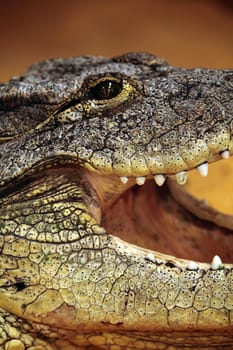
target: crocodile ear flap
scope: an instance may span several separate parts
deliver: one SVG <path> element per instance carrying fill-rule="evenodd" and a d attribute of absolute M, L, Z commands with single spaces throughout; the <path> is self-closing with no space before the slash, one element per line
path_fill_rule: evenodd
<path fill-rule="evenodd" d="M 124 63 L 130 63 L 136 65 L 143 65 L 152 67 L 155 66 L 166 66 L 168 65 L 167 61 L 166 61 L 163 59 L 153 55 L 145 52 L 140 52 L 142 53 L 129 53 L 119 56 L 113 57 L 113 59 L 111 59 L 115 62 Z"/>

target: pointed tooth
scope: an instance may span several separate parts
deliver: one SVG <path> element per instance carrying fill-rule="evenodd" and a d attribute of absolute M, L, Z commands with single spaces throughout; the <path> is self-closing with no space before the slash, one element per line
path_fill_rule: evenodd
<path fill-rule="evenodd" d="M 188 176 L 188 175 L 187 171 L 180 171 L 179 173 L 175 174 L 176 179 L 178 184 L 182 185 L 186 183 Z"/>
<path fill-rule="evenodd" d="M 126 184 L 128 181 L 128 177 L 122 176 L 121 175 L 120 179 L 123 184 Z"/>
<path fill-rule="evenodd" d="M 156 261 L 155 257 L 153 253 L 149 253 L 146 255 L 146 259 L 150 261 L 151 262 L 156 262 Z"/>
<path fill-rule="evenodd" d="M 196 263 L 197 262 L 191 261 L 189 261 L 189 263 L 187 267 L 188 270 L 194 271 L 198 269 L 198 267 Z"/>
<path fill-rule="evenodd" d="M 223 266 L 221 258 L 217 255 L 215 255 L 212 260 L 211 265 L 211 269 L 216 270 L 221 269 Z"/>
<path fill-rule="evenodd" d="M 222 151 L 220 154 L 223 159 L 228 159 L 230 157 L 230 153 L 229 150 L 224 150 L 226 151 Z"/>
<path fill-rule="evenodd" d="M 208 174 L 208 163 L 202 163 L 204 164 L 200 164 L 198 167 L 197 165 L 197 169 L 200 175 L 204 177 L 206 177 Z"/>
<path fill-rule="evenodd" d="M 144 177 L 136 177 L 136 181 L 137 185 L 141 186 L 142 185 L 145 183 L 146 178 Z"/>
<path fill-rule="evenodd" d="M 166 180 L 166 177 L 165 176 L 161 174 L 156 174 L 158 175 L 154 175 L 154 179 L 155 183 L 159 186 L 162 186 Z"/>

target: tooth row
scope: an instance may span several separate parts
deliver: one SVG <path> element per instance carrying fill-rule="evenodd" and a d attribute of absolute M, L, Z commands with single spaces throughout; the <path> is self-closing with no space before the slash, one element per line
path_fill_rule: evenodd
<path fill-rule="evenodd" d="M 154 180 L 155 182 L 158 186 L 162 186 L 166 180 L 166 178 L 165 176 L 161 174 L 158 174 L 154 176 Z M 146 181 L 146 177 L 140 176 L 141 177 L 136 177 L 135 180 L 138 186 L 144 185 L 145 181 Z M 124 185 L 128 183 L 129 178 L 121 175 L 120 180 Z"/>
<path fill-rule="evenodd" d="M 182 185 L 186 183 L 188 176 L 188 172 L 184 170 L 179 172 L 175 174 L 175 178 L 176 178 L 178 184 Z M 197 170 L 202 177 L 206 177 L 208 174 L 208 162 L 204 162 L 196 167 Z M 158 175 L 154 175 L 154 179 L 155 183 L 159 186 L 161 186 L 165 183 L 166 179 L 166 176 L 162 174 L 156 174 Z M 138 186 L 139 185 L 140 186 L 144 184 L 146 180 L 146 177 L 142 176 L 138 176 L 135 180 Z M 223 159 L 227 159 L 230 157 L 230 153 L 228 149 L 224 151 L 220 152 L 220 154 Z M 123 184 L 127 184 L 128 180 L 128 177 L 122 176 L 121 175 L 120 179 Z"/>
<path fill-rule="evenodd" d="M 184 185 L 186 182 L 188 178 L 188 172 L 186 171 L 181 171 L 175 174 L 175 176 L 176 180 L 179 185 Z M 199 173 L 201 176 L 206 177 L 208 174 L 208 163 L 204 163 L 196 167 Z M 165 183 L 166 179 L 166 176 L 162 174 L 156 174 L 158 175 L 154 175 L 154 179 L 155 183 L 159 186 L 161 186 Z M 136 183 L 140 186 L 144 184 L 146 180 L 146 177 L 140 176 L 135 178 Z M 119 178 L 123 184 L 127 184 L 128 180 L 128 177 L 123 176 Z"/>
<path fill-rule="evenodd" d="M 224 266 L 221 259 L 218 255 L 215 255 L 212 260 L 211 265 L 210 263 L 210 268 L 213 270 L 218 270 L 223 268 Z M 198 266 L 196 262 L 194 261 L 189 261 L 187 268 L 187 269 L 191 271 L 195 271 L 198 270 Z M 146 256 L 146 259 L 152 262 L 156 262 L 156 258 L 154 254 L 150 253 L 149 252 Z"/>
<path fill-rule="evenodd" d="M 212 270 L 218 270 L 223 268 L 223 264 L 221 258 L 217 255 L 216 254 L 213 258 L 211 263 L 210 266 Z M 187 269 L 191 271 L 195 271 L 198 270 L 198 266 L 196 262 L 194 261 L 189 261 L 187 268 Z M 146 257 L 149 261 L 154 262 L 156 261 L 155 255 L 151 253 L 148 253 Z"/>
<path fill-rule="evenodd" d="M 210 263 L 210 268 L 213 270 L 218 270 L 223 268 L 224 266 L 221 259 L 218 255 L 215 255 L 212 260 L 211 265 Z M 189 261 L 187 268 L 189 270 L 194 271 L 198 269 L 198 266 L 195 261 Z"/>
<path fill-rule="evenodd" d="M 187 171 L 182 171 L 176 174 L 175 175 L 177 182 L 177 183 L 181 185 L 186 183 L 187 179 L 188 176 Z M 165 183 L 166 179 L 166 176 L 162 174 L 156 174 L 158 175 L 154 175 L 154 179 L 155 183 L 159 186 L 161 186 Z M 140 186 L 145 184 L 146 178 L 147 177 L 140 176 L 135 178 L 136 184 Z M 129 178 L 121 175 L 120 180 L 124 185 L 128 183 Z"/>

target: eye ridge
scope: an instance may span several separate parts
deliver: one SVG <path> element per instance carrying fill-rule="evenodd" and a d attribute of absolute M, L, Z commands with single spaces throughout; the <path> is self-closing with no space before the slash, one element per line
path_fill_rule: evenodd
<path fill-rule="evenodd" d="M 113 80 L 109 79 L 97 83 L 96 85 L 91 88 L 89 92 L 89 98 L 101 101 L 99 100 L 109 100 L 119 95 L 123 88 L 123 86 L 122 82 L 120 82 Z"/>

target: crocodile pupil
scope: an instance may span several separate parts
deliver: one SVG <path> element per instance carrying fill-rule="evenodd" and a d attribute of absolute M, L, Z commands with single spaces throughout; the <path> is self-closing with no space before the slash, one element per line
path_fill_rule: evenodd
<path fill-rule="evenodd" d="M 107 100 L 111 99 L 115 97 L 121 92 L 122 88 L 122 84 L 118 82 L 110 80 L 106 80 L 106 81 L 101 82 L 94 86 L 90 91 L 90 95 L 93 99 L 98 100 Z"/>

